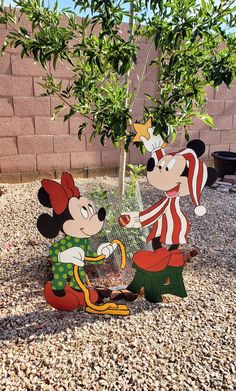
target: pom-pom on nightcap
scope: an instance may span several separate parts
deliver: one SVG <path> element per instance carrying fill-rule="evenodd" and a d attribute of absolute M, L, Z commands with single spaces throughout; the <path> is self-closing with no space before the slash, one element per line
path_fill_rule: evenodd
<path fill-rule="evenodd" d="M 205 215 L 206 211 L 206 210 L 205 206 L 201 205 L 199 205 L 195 207 L 194 211 L 197 216 L 201 216 Z"/>

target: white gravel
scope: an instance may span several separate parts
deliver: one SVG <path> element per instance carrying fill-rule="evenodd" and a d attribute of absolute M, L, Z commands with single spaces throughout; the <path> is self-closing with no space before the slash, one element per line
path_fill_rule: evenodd
<path fill-rule="evenodd" d="M 42 390 L 54 391 L 93 390 L 151 390 L 155 391 L 210 390 L 236 390 L 235 339 L 235 278 L 236 248 L 230 244 L 236 237 L 236 223 L 235 218 L 236 194 L 223 194 L 210 189 L 204 191 L 203 200 L 207 207 L 207 215 L 201 218 L 194 216 L 193 207 L 188 199 L 184 204 L 184 208 L 191 220 L 191 244 L 200 247 L 201 254 L 186 266 L 184 276 L 188 297 L 183 299 L 167 296 L 164 303 L 152 305 L 141 298 L 130 304 L 131 314 L 128 318 L 100 317 L 77 311 L 71 313 L 60 313 L 50 308 L 44 300 L 42 292 L 47 273 L 46 261 L 47 251 L 46 240 L 36 231 L 36 220 L 42 209 L 36 198 L 39 182 L 29 184 L 9 185 L 0 186 L 6 192 L 0 197 L 1 219 L 0 252 L 1 271 L 0 296 L 1 324 L 0 379 L 1 391 Z M 147 206 L 157 199 L 157 193 L 144 180 L 141 184 L 144 205 Z M 94 187 L 94 180 L 79 180 L 80 186 L 85 189 Z M 98 182 L 105 186 L 114 186 L 115 179 L 99 178 Z"/>

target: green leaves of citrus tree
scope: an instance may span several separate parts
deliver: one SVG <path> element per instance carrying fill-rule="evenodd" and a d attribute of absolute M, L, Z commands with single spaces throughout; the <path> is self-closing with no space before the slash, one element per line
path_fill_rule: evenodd
<path fill-rule="evenodd" d="M 152 104 L 145 107 L 145 118 L 152 118 L 156 133 L 161 133 L 166 141 L 175 140 L 178 129 L 184 129 L 188 139 L 188 129 L 194 118 L 198 117 L 210 126 L 214 126 L 213 119 L 204 111 L 206 86 L 217 87 L 224 83 L 228 88 L 235 77 L 236 63 L 235 53 L 236 41 L 234 30 L 236 23 L 234 0 L 222 0 L 216 3 L 212 0 L 140 0 L 131 3 L 136 14 L 134 30 L 129 39 L 125 39 L 119 26 L 125 16 L 129 16 L 130 0 L 113 1 L 109 0 L 75 0 L 75 7 L 90 15 L 79 20 L 74 11 L 68 8 L 59 11 L 57 1 L 52 9 L 46 6 L 43 0 L 16 0 L 15 4 L 19 7 L 18 11 L 10 7 L 6 9 L 2 0 L 0 8 L 0 23 L 10 26 L 11 30 L 2 48 L 2 54 L 8 45 L 21 48 L 21 58 L 30 55 L 49 72 L 41 84 L 45 90 L 44 95 L 58 96 L 62 102 L 55 108 L 53 119 L 63 110 L 65 120 L 79 112 L 85 119 L 78 127 L 78 134 L 80 138 L 88 123 L 93 129 L 91 137 L 98 136 L 102 144 L 110 138 L 116 148 L 123 139 L 127 151 L 132 140 L 132 133 L 129 128 L 130 118 L 130 109 L 136 93 L 127 84 L 127 76 L 136 63 L 136 57 L 140 39 L 146 38 L 153 42 L 160 54 L 152 62 L 152 66 L 157 68 L 159 78 L 155 96 L 146 95 Z M 53 71 L 59 62 L 71 71 L 71 79 L 67 86 L 53 77 Z M 30 33 L 20 20 L 23 14 L 33 25 Z"/>
<path fill-rule="evenodd" d="M 147 96 L 154 104 L 153 108 L 146 108 L 146 117 L 152 117 L 156 133 L 161 133 L 165 140 L 170 133 L 176 133 L 178 128 L 185 129 L 187 138 L 188 126 L 192 123 L 192 119 L 197 117 L 210 126 L 215 127 L 212 118 L 204 112 L 205 98 L 203 89 L 207 86 L 217 87 L 224 82 L 228 88 L 235 77 L 236 65 L 236 39 L 232 29 L 236 26 L 235 10 L 235 1 L 222 0 L 219 4 L 213 1 L 202 0 L 201 2 L 194 0 L 174 0 L 170 1 L 145 1 L 154 14 L 143 30 L 143 34 L 154 42 L 160 54 L 158 58 L 152 64 L 160 68 L 159 80 L 156 97 Z"/>
<path fill-rule="evenodd" d="M 14 30 L 8 34 L 5 45 L 2 49 L 2 54 L 8 45 L 12 47 L 21 47 L 21 54 L 22 58 L 30 55 L 48 71 L 48 76 L 44 78 L 41 85 L 45 90 L 44 95 L 57 96 L 61 99 L 61 103 L 55 107 L 53 118 L 55 120 L 59 112 L 64 111 L 64 121 L 79 112 L 86 120 L 78 128 L 78 135 L 80 139 L 88 123 L 94 128 L 91 137 L 99 136 L 102 144 L 109 138 L 117 148 L 121 139 L 126 140 L 126 150 L 131 139 L 127 126 L 130 116 L 129 109 L 125 103 L 130 97 L 125 79 L 125 75 L 132 69 L 136 62 L 137 45 L 132 41 L 125 40 L 120 29 L 120 24 L 127 11 L 128 1 L 115 2 L 111 1 L 78 1 L 74 4 L 92 16 L 78 19 L 76 14 L 68 8 L 59 11 L 57 2 L 52 9 L 48 8 L 42 0 L 16 0 L 15 4 L 20 8 L 20 13 L 11 8 L 7 10 L 2 6 L 0 10 L 1 22 L 6 24 Z M 53 77 L 53 71 L 59 63 L 71 70 L 71 81 L 66 86 Z M 20 15 L 25 15 L 32 25 L 32 32 L 28 32 L 24 26 L 19 26 Z"/>

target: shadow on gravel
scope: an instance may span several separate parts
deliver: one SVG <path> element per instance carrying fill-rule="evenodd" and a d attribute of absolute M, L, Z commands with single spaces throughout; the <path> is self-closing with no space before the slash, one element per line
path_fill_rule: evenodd
<path fill-rule="evenodd" d="M 16 273 L 14 275 L 14 281 L 19 284 L 23 284 L 30 281 L 33 285 L 36 282 L 39 287 L 44 285 L 47 280 L 52 276 L 51 269 L 48 263 L 46 256 L 37 255 L 28 259 L 23 261 L 22 263 L 18 263 L 15 268 Z M 10 277 L 4 279 L 5 282 L 12 282 L 12 275 L 8 276 Z"/>
<path fill-rule="evenodd" d="M 42 298 L 39 303 L 36 311 L 30 312 L 25 314 L 10 316 L 0 319 L 0 340 L 5 341 L 13 341 L 17 344 L 34 341 L 40 341 L 44 336 L 57 335 L 61 333 L 73 332 L 74 328 L 80 328 L 87 324 L 93 326 L 95 322 L 99 329 L 104 325 L 115 319 L 115 317 L 109 316 L 93 316 L 82 311 L 66 312 L 59 312 L 52 309 L 46 304 L 42 296 L 43 292 L 43 287 L 46 275 L 45 270 L 45 262 L 42 266 L 43 257 L 35 257 L 33 264 L 39 268 L 35 270 L 29 263 L 21 268 L 27 276 L 26 282 L 21 274 L 19 278 L 19 282 L 22 286 L 31 280 L 31 290 L 22 291 L 20 295 L 19 300 L 23 302 L 30 302 L 33 296 L 37 297 L 41 296 Z M 204 279 L 209 278 L 209 289 L 211 290 L 213 285 L 217 286 L 218 281 L 212 278 L 212 268 L 214 265 L 214 270 L 219 269 L 219 277 L 222 273 L 222 269 L 229 277 L 222 288 L 229 288 L 231 280 L 233 276 L 233 265 L 227 266 L 226 261 L 222 266 L 219 259 L 216 263 L 215 259 L 212 263 L 208 260 L 200 259 L 187 265 L 187 269 L 190 268 L 196 279 Z M 127 303 L 131 310 L 131 316 L 135 316 L 141 312 L 154 312 L 158 314 L 162 308 L 157 304 L 153 304 L 149 303 L 144 300 L 138 300 L 133 303 Z M 117 320 L 122 321 L 122 317 L 116 317 Z M 41 276 L 37 273 L 41 271 Z M 124 319 L 125 323 L 129 319 Z"/>
<path fill-rule="evenodd" d="M 0 340 L 10 341 L 11 340 L 19 341 L 23 339 L 37 340 L 37 337 L 44 335 L 57 334 L 61 332 L 71 330 L 76 327 L 80 327 L 88 323 L 94 323 L 94 321 L 104 321 L 104 319 L 97 319 L 90 317 L 82 312 L 81 313 L 77 312 L 69 313 L 63 312 L 59 312 L 52 310 L 45 311 L 41 310 L 21 315 L 8 316 L 0 320 L 0 328 L 2 331 L 0 336 Z"/>
<path fill-rule="evenodd" d="M 51 335 L 55 335 L 64 332 L 72 332 L 76 327 L 80 328 L 87 324 L 95 325 L 94 323 L 98 324 L 98 328 L 101 328 L 106 323 L 116 318 L 119 322 L 123 319 L 124 323 L 126 323 L 128 318 L 116 317 L 107 315 L 103 316 L 97 315 L 90 315 L 83 311 L 65 312 L 59 312 L 50 308 L 48 311 L 40 310 L 25 314 L 20 315 L 10 316 L 0 319 L 0 341 L 15 341 L 16 344 L 20 344 L 26 342 L 41 340 L 42 336 Z M 131 310 L 131 316 L 134 316 L 141 312 L 144 312 L 144 307 L 140 305 L 140 301 L 131 304 L 128 304 Z M 160 306 L 157 304 L 153 304 L 145 302 L 145 311 L 149 312 L 154 310 L 157 314 L 160 310 Z"/>
<path fill-rule="evenodd" d="M 48 262 L 48 257 L 46 256 L 41 256 L 37 255 L 39 256 L 32 257 L 27 260 L 27 263 L 23 264 L 21 268 L 21 275 L 26 277 L 27 279 L 28 280 L 36 282 L 42 286 L 44 285 L 46 281 L 51 279 L 53 275 L 52 276 L 51 268 Z"/>

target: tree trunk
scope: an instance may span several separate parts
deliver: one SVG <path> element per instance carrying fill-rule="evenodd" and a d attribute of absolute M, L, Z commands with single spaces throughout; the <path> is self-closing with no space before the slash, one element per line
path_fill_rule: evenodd
<path fill-rule="evenodd" d="M 120 143 L 120 150 L 119 171 L 119 199 L 120 205 L 122 205 L 125 189 L 125 174 L 126 168 L 127 154 L 125 150 L 125 140 L 121 140 Z M 130 0 L 130 6 L 129 27 L 129 40 L 131 41 L 133 37 L 133 33 L 134 15 L 134 0 Z M 129 72 L 128 72 L 125 77 L 125 81 L 127 84 L 127 90 L 129 90 L 129 84 L 128 86 L 129 76 Z M 125 107 L 128 107 L 129 103 L 127 98 L 125 102 Z"/>
<path fill-rule="evenodd" d="M 127 154 L 125 150 L 125 142 L 126 141 L 122 140 L 120 142 L 120 151 L 119 170 L 119 200 L 121 204 L 124 196 L 125 188 L 125 176 L 126 166 Z"/>

